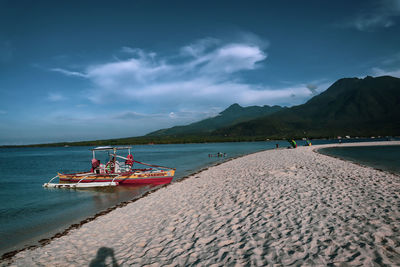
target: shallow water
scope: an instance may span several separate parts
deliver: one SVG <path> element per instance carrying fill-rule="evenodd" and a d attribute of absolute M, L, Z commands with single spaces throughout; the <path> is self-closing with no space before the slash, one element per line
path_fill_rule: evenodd
<path fill-rule="evenodd" d="M 391 172 L 400 174 L 400 146 L 374 146 L 352 147 L 342 147 L 326 148 L 319 150 L 321 153 L 337 157 L 348 160 L 375 168 L 380 169 Z"/>
<path fill-rule="evenodd" d="M 0 148 L 0 254 L 20 248 L 24 245 L 36 244 L 40 238 L 47 238 L 75 223 L 94 215 L 99 212 L 122 202 L 131 200 L 139 197 L 152 188 L 147 186 L 128 187 L 124 186 L 112 188 L 72 190 L 68 189 L 45 189 L 41 186 L 58 172 L 65 172 L 65 173 L 90 170 L 91 164 L 91 147 L 55 147 L 51 148 Z M 134 156 L 136 160 L 143 162 L 176 168 L 176 180 L 209 166 L 230 158 L 267 149 L 273 149 L 278 142 L 280 148 L 290 145 L 285 141 L 269 141 L 263 142 L 192 144 L 152 145 L 138 145 L 133 147 Z M 227 158 L 208 157 L 208 154 L 214 154 L 218 152 L 227 153 Z M 312 144 L 323 144 L 337 142 L 333 140 L 314 140 Z M 97 158 L 104 164 L 107 155 L 96 154 Z M 297 141 L 299 146 L 304 145 L 304 141 Z M 369 141 L 360 139 L 355 141 Z"/>
<path fill-rule="evenodd" d="M 31 244 L 40 239 L 51 235 L 73 224 L 119 203 L 137 198 L 149 190 L 151 186 L 143 186 L 77 190 L 59 189 L 43 189 L 42 184 L 46 182 L 58 172 L 72 172 L 89 170 L 91 165 L 91 147 L 57 147 L 55 148 L 14 148 L 0 149 L 0 211 L 0 252 L 6 252 L 17 248 L 24 244 Z M 206 166 L 221 161 L 227 158 L 208 158 L 209 153 L 225 152 L 229 158 L 274 147 L 275 143 L 259 142 L 245 143 L 184 144 L 164 145 L 149 145 L 133 146 L 133 152 L 136 160 L 148 163 L 177 168 L 175 180 L 181 178 Z M 107 153 L 97 153 L 97 157 L 104 163 L 107 158 Z"/>

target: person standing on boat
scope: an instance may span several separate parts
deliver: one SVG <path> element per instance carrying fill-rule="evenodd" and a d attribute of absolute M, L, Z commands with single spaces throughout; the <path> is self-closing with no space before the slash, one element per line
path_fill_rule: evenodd
<path fill-rule="evenodd" d="M 106 165 L 105 169 L 106 171 L 106 173 L 114 173 L 115 171 L 115 165 L 116 161 L 115 156 L 113 156 Z"/>
<path fill-rule="evenodd" d="M 133 155 L 131 154 L 129 154 L 126 159 L 125 164 L 125 165 L 129 165 L 132 169 L 133 163 Z"/>
<path fill-rule="evenodd" d="M 99 170 L 96 169 L 100 166 L 100 161 L 97 159 L 93 158 L 92 161 L 92 165 L 91 172 L 93 172 L 93 173 Z"/>

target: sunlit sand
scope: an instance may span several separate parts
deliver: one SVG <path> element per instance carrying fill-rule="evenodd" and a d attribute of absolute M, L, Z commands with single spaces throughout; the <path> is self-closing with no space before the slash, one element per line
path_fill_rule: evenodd
<path fill-rule="evenodd" d="M 21 252 L 11 259 L 13 264 L 20 266 L 78 266 L 112 262 L 123 265 L 176 265 L 183 266 L 195 264 L 220 266 L 230 264 L 263 266 L 276 264 L 289 265 L 340 265 L 344 263 L 363 266 L 384 265 L 394 265 L 400 263 L 400 176 L 316 153 L 315 149 L 332 145 L 280 149 L 261 152 L 235 159 L 196 174 L 184 180 L 161 189 L 133 203 L 117 209 L 86 224 L 64 236 L 54 239 L 45 246 Z M 361 143 L 356 145 L 387 144 L 400 144 L 400 142 L 381 142 L 377 143 Z"/>

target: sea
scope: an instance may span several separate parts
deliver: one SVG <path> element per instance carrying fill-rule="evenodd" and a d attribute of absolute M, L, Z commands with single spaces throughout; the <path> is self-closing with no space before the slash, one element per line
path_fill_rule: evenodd
<path fill-rule="evenodd" d="M 319 152 L 328 155 L 340 158 L 364 165 L 372 167 L 378 169 L 390 172 L 400 174 L 400 145 L 396 145 L 392 146 L 373 146 L 351 147 L 337 147 L 320 149 Z"/>
<path fill-rule="evenodd" d="M 0 148 L 0 255 L 24 247 L 37 244 L 40 239 L 48 238 L 72 225 L 118 204 L 139 198 L 153 188 L 149 186 L 123 186 L 110 188 L 88 189 L 53 189 L 43 188 L 42 185 L 47 182 L 59 172 L 70 173 L 89 170 L 91 166 L 92 153 L 89 147 L 45 147 L 39 148 L 27 147 L 25 148 Z M 131 147 L 135 160 L 147 163 L 176 168 L 174 182 L 207 167 L 214 165 L 226 160 L 247 154 L 269 149 L 274 149 L 278 143 L 280 148 L 288 147 L 289 143 L 284 140 L 279 141 L 218 143 L 188 144 L 146 145 L 136 145 Z M 323 144 L 339 142 L 336 140 L 312 140 L 313 144 Z M 109 156 L 97 153 L 97 157 L 103 164 Z M 209 157 L 219 152 L 225 153 L 227 157 Z M 367 139 L 347 140 L 348 141 L 370 141 Z M 296 141 L 299 146 L 304 145 L 305 141 Z"/>

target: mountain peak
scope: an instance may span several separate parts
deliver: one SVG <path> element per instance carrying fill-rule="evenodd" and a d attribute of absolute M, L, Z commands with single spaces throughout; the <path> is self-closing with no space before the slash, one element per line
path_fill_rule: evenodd
<path fill-rule="evenodd" d="M 258 119 L 248 121 L 217 130 L 216 134 L 233 137 L 254 136 L 287 137 L 307 135 L 309 137 L 314 137 L 346 135 L 357 136 L 386 135 L 395 136 L 400 134 L 400 110 L 397 108 L 400 102 L 400 79 L 389 76 L 379 76 L 381 77 L 351 78 L 344 78 L 337 81 L 324 92 L 312 98 L 307 103 L 289 108 Z"/>
<path fill-rule="evenodd" d="M 219 113 L 219 115 L 215 117 L 209 118 L 184 126 L 178 126 L 167 129 L 164 129 L 148 134 L 148 136 L 167 136 L 190 135 L 209 134 L 217 129 L 230 126 L 238 123 L 247 121 L 263 117 L 279 111 L 284 108 L 277 106 L 272 107 L 268 106 L 259 107 L 261 106 L 253 106 L 243 107 L 236 103 L 231 105 L 223 111 Z"/>
<path fill-rule="evenodd" d="M 235 103 L 231 105 L 226 109 L 228 110 L 229 109 L 233 109 L 242 108 L 242 106 L 241 106 L 237 103 Z"/>
<path fill-rule="evenodd" d="M 237 112 L 243 109 L 243 107 L 236 103 L 235 103 L 231 105 L 226 109 L 219 114 L 225 114 Z"/>

